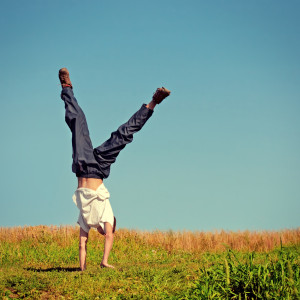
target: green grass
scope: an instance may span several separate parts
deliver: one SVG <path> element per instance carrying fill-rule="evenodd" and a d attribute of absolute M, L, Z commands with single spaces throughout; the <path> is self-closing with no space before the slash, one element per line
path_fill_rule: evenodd
<path fill-rule="evenodd" d="M 109 261 L 116 269 L 103 269 L 99 267 L 103 249 L 103 238 L 92 234 L 88 246 L 87 270 L 83 272 L 78 271 L 78 246 L 77 235 L 73 235 L 66 239 L 58 233 L 51 234 L 45 230 L 35 235 L 9 240 L 0 240 L 0 295 L 2 299 L 163 299 L 299 299 L 300 276 L 299 262 L 300 246 L 281 247 L 269 252 L 245 252 L 229 250 L 220 252 L 193 253 L 179 250 L 170 252 L 157 245 L 156 247 L 149 245 L 139 234 L 123 235 L 116 234 L 114 246 Z"/>

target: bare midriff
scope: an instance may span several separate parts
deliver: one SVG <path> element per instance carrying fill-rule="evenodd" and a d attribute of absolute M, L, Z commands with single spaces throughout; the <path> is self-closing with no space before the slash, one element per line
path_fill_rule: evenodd
<path fill-rule="evenodd" d="M 103 181 L 102 179 L 92 178 L 88 178 L 78 177 L 78 188 L 86 188 L 94 190 L 97 190 L 100 185 L 101 185 Z"/>

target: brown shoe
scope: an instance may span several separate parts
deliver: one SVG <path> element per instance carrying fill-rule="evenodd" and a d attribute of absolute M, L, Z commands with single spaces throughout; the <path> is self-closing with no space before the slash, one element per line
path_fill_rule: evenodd
<path fill-rule="evenodd" d="M 63 88 L 66 87 L 71 87 L 72 89 L 72 84 L 70 80 L 69 74 L 69 70 L 68 72 L 67 68 L 63 68 L 59 70 L 59 77 L 61 84 L 61 85 Z"/>
<path fill-rule="evenodd" d="M 154 94 L 152 99 L 153 99 L 156 104 L 160 104 L 164 99 L 170 95 L 171 91 L 166 89 L 167 88 L 161 87 L 163 88 L 157 88 L 156 92 Z"/>

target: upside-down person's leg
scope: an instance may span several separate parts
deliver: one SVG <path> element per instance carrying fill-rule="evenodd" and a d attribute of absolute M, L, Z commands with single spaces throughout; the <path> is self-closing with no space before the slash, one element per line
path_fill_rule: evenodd
<path fill-rule="evenodd" d="M 141 108 L 125 123 L 119 127 L 116 131 L 112 133 L 110 138 L 100 146 L 94 149 L 94 155 L 99 164 L 101 168 L 101 172 L 104 174 L 104 178 L 107 178 L 109 176 L 111 163 L 114 163 L 121 150 L 128 144 L 132 142 L 133 138 L 133 134 L 140 131 L 150 117 L 152 116 L 154 107 L 158 104 L 165 98 L 170 95 L 170 91 L 164 88 L 160 88 L 156 90 L 156 91 L 152 99 L 148 105 L 143 104 Z"/>
<path fill-rule="evenodd" d="M 80 227 L 79 245 L 79 255 L 80 267 L 81 271 L 84 271 L 86 268 L 86 259 L 87 247 L 88 237 L 88 233 L 87 233 Z"/>
<path fill-rule="evenodd" d="M 59 71 L 59 77 L 62 84 L 62 88 L 61 97 L 65 104 L 65 120 L 70 129 L 72 133 L 72 140 L 73 158 L 72 171 L 79 177 L 84 174 L 99 173 L 99 178 L 104 177 L 97 170 L 99 166 L 94 156 L 92 143 L 90 139 L 88 127 L 84 113 L 80 107 L 74 95 L 71 82 L 69 78 L 69 73 L 67 69 L 64 68 Z"/>

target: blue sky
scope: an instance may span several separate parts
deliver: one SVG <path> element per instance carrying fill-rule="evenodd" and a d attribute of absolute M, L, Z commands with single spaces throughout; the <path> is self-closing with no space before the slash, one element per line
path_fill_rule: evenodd
<path fill-rule="evenodd" d="M 0 150 L 2 203 L 0 213 L 0 226 L 47 225 L 76 224 L 78 212 L 71 198 L 77 185 L 75 176 L 71 171 L 71 134 L 64 120 L 64 110 L 57 73 L 60 67 L 67 67 L 70 71 L 75 94 L 86 115 L 94 147 L 104 142 L 117 127 L 128 119 L 144 102 L 148 102 L 157 87 L 164 86 L 172 90 L 172 95 L 156 109 L 154 115 L 119 156 L 105 184 L 111 194 L 111 202 L 119 227 L 146 230 L 216 230 L 274 230 L 299 227 L 300 197 L 300 71 L 300 36 L 299 1 L 155 1 L 6 1 L 0 0 L 0 25 L 1 97 L 0 124 L 2 141 Z"/>

